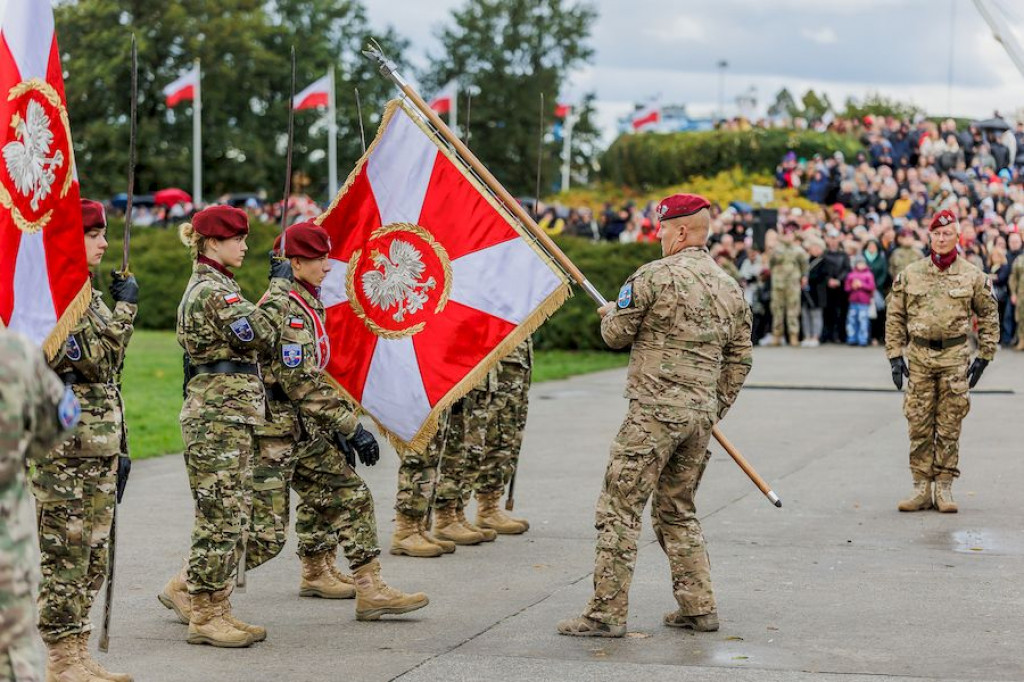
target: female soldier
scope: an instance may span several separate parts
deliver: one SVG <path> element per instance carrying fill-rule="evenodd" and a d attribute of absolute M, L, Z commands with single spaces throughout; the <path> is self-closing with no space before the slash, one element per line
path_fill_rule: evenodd
<path fill-rule="evenodd" d="M 137 309 L 138 287 L 134 277 L 114 273 L 110 290 L 116 305 L 113 312 L 104 304 L 100 292 L 94 289 L 88 310 L 68 336 L 64 349 L 51 364 L 58 375 L 72 388 L 82 407 L 81 421 L 76 435 L 62 444 L 36 466 L 31 484 L 37 501 L 42 578 L 39 595 L 39 629 L 48 648 L 47 679 L 131 681 L 131 675 L 109 673 L 91 658 L 88 649 L 90 608 L 106 576 L 109 543 L 115 500 L 115 489 L 123 487 L 130 464 L 123 446 L 123 411 L 119 388 L 119 375 Z M 86 255 L 89 267 L 99 266 L 107 247 L 105 211 L 99 202 L 82 199 L 82 210 Z"/>
<path fill-rule="evenodd" d="M 272 349 L 280 323 L 272 312 L 290 288 L 288 262 L 271 263 L 271 282 L 264 310 L 244 299 L 230 269 L 240 267 L 247 251 L 248 220 L 245 211 L 227 206 L 214 206 L 196 213 L 191 224 L 181 225 L 181 237 L 196 258 L 192 275 L 178 309 L 177 338 L 185 353 L 185 399 L 180 415 L 187 470 L 196 513 L 187 568 L 187 587 L 190 598 L 188 643 L 228 647 L 245 647 L 266 637 L 264 628 L 243 623 L 232 616 L 229 596 L 233 588 L 232 576 L 244 546 L 243 528 L 247 528 L 255 427 L 263 423 L 266 409 L 263 385 L 259 375 L 258 354 Z"/>

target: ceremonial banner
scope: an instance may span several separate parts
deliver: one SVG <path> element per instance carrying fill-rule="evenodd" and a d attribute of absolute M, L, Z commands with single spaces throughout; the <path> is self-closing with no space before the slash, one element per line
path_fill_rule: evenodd
<path fill-rule="evenodd" d="M 42 346 L 48 356 L 53 357 L 88 304 L 92 293 L 84 246 L 79 189 L 62 73 L 50 0 L 10 0 L 0 5 L 0 148 L 3 157 L 0 163 L 0 322 Z"/>
<path fill-rule="evenodd" d="M 327 328 L 334 350 L 327 371 L 393 440 L 422 451 L 434 433 L 439 413 L 475 386 L 489 369 L 553 313 L 571 295 L 566 276 L 464 164 L 405 102 L 393 101 L 387 106 L 378 134 L 327 211 L 316 220 L 331 234 L 333 269 L 321 288 L 327 312 Z"/>

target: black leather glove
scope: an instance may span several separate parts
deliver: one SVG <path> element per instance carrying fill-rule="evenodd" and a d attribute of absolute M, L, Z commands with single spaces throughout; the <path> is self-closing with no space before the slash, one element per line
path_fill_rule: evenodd
<path fill-rule="evenodd" d="M 274 251 L 269 251 L 270 260 L 269 279 L 282 278 L 293 281 L 293 275 L 291 265 L 289 259 L 280 257 L 278 253 Z"/>
<path fill-rule="evenodd" d="M 124 275 L 117 271 L 112 271 L 111 276 L 112 279 L 110 289 L 111 295 L 115 302 L 125 302 L 131 304 L 138 304 L 139 287 L 136 278 L 132 275 Z"/>
<path fill-rule="evenodd" d="M 986 369 L 990 361 L 980 358 L 976 358 L 970 366 L 968 370 L 969 388 L 973 389 L 980 379 L 985 369 Z"/>
<path fill-rule="evenodd" d="M 122 500 L 124 492 L 126 488 L 132 464 L 131 457 L 119 454 L 118 458 L 116 488 L 116 502 L 119 504 Z"/>
<path fill-rule="evenodd" d="M 373 466 L 379 461 L 379 446 L 375 438 L 369 431 L 365 430 L 361 424 L 358 424 L 354 433 L 349 437 L 349 441 L 358 455 L 360 462 L 366 466 Z"/>
<path fill-rule="evenodd" d="M 356 466 L 356 453 L 349 439 L 343 434 L 339 432 L 334 432 L 334 440 L 338 448 L 344 456 L 349 467 L 354 469 Z"/>
<path fill-rule="evenodd" d="M 909 371 L 903 357 L 898 357 L 890 360 L 893 382 L 898 391 L 903 389 L 903 380 L 904 376 L 910 377 Z"/>

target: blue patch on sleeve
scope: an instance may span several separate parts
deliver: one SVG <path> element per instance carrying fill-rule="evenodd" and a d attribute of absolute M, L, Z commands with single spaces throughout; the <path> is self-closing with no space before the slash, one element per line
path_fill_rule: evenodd
<path fill-rule="evenodd" d="M 255 333 L 247 318 L 241 318 L 230 324 L 231 331 L 242 341 L 247 343 L 252 341 L 255 337 Z"/>
<path fill-rule="evenodd" d="M 82 359 L 82 349 L 75 336 L 73 334 L 67 338 L 65 351 L 68 359 L 73 362 L 76 362 Z"/>
<path fill-rule="evenodd" d="M 286 344 L 282 346 L 282 361 L 285 366 L 289 368 L 295 368 L 301 365 L 303 357 L 302 345 L 298 344 Z"/>
<path fill-rule="evenodd" d="M 633 301 L 633 286 L 632 282 L 627 282 L 620 290 L 617 301 L 617 307 L 620 309 L 624 309 L 630 307 Z"/>
<path fill-rule="evenodd" d="M 79 422 L 81 414 L 81 406 L 71 387 L 67 386 L 63 395 L 58 405 L 58 418 L 61 425 L 66 431 L 72 428 Z"/>

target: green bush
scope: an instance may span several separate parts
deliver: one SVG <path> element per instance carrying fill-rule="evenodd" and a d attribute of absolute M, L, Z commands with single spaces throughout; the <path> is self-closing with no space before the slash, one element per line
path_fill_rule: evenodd
<path fill-rule="evenodd" d="M 849 159 L 864 148 L 854 136 L 803 131 L 753 129 L 748 131 L 716 131 L 661 134 L 654 133 L 621 135 L 601 157 L 601 178 L 614 184 L 635 187 L 651 186 L 660 187 L 684 182 L 697 175 L 712 175 L 738 166 L 747 172 L 773 172 L 779 162 L 789 150 L 801 157 L 811 158 L 815 153 L 827 155 L 841 150 Z"/>
<path fill-rule="evenodd" d="M 660 244 L 593 243 L 586 240 L 570 237 L 562 237 L 555 240 L 564 252 L 578 267 L 603 296 L 613 300 L 617 297 L 619 289 L 628 277 L 642 264 L 661 257 Z M 574 287 L 574 296 L 536 332 L 534 337 L 537 348 L 570 350 L 607 349 L 600 335 L 600 320 L 595 311 L 597 305 L 579 287 Z"/>
<path fill-rule="evenodd" d="M 179 241 L 176 228 L 146 227 L 133 230 L 131 268 L 141 284 L 137 328 L 171 330 L 175 329 L 176 309 L 191 273 L 190 253 Z M 660 244 L 596 244 L 581 239 L 562 237 L 557 240 L 560 246 L 604 296 L 614 299 L 626 278 L 642 264 L 660 257 Z M 582 349 L 606 349 L 599 332 L 599 319 L 594 311 L 597 305 L 577 287 L 574 295 L 535 335 L 538 348 L 575 350 Z M 254 301 L 261 297 L 267 286 L 267 255 L 278 232 L 277 225 L 254 224 L 248 241 L 249 251 L 244 266 L 235 273 L 247 299 Z M 123 226 L 120 222 L 112 222 L 108 230 L 109 249 L 102 268 L 99 284 L 105 291 L 109 283 L 109 272 L 120 265 Z"/>

